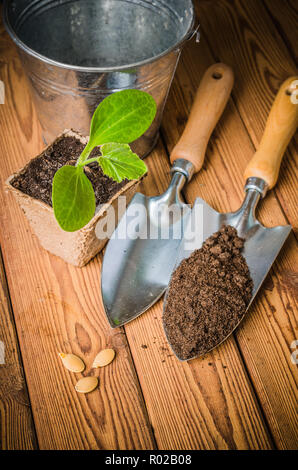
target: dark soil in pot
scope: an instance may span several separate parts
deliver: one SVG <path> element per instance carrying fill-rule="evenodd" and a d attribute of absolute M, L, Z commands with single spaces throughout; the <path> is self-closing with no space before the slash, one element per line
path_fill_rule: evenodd
<path fill-rule="evenodd" d="M 12 180 L 11 185 L 15 188 L 32 197 L 38 199 L 51 206 L 52 206 L 52 184 L 53 178 L 57 170 L 66 164 L 75 165 L 76 162 L 84 148 L 84 144 L 77 138 L 72 136 L 63 136 L 60 140 L 56 141 L 40 156 L 30 162 L 25 171 L 18 175 Z M 85 167 L 85 172 L 93 187 L 96 199 L 96 205 L 105 204 L 127 183 L 127 180 L 118 183 L 103 174 L 101 169 L 96 162 Z M 90 155 L 90 158 L 100 154 L 99 148 L 95 148 Z"/>

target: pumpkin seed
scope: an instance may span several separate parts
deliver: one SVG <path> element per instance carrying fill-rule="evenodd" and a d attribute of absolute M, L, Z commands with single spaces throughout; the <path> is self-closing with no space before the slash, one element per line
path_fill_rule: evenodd
<path fill-rule="evenodd" d="M 69 354 L 59 353 L 59 355 L 65 368 L 72 372 L 79 373 L 79 372 L 83 372 L 85 368 L 85 364 L 81 358 L 73 354 Z"/>
<path fill-rule="evenodd" d="M 103 367 L 111 363 L 113 360 L 115 356 L 115 351 L 112 349 L 105 349 L 100 352 L 99 352 L 95 358 L 93 363 L 92 368 L 96 368 Z"/>
<path fill-rule="evenodd" d="M 88 393 L 93 391 L 98 385 L 98 378 L 96 377 L 91 376 L 87 377 L 84 377 L 78 381 L 76 385 L 75 386 L 75 390 L 79 393 Z"/>

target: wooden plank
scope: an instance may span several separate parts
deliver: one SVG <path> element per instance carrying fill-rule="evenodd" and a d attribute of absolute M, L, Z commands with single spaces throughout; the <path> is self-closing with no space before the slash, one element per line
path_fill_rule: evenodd
<path fill-rule="evenodd" d="M 287 0 L 286 2 L 282 0 L 265 0 L 264 3 L 274 23 L 276 30 L 277 30 L 286 46 L 289 53 L 296 63 L 298 62 L 297 43 L 298 14 L 297 4 L 296 0 Z"/>
<path fill-rule="evenodd" d="M 0 205 L 3 217 L 0 229 L 5 263 L 20 344 L 40 449 L 150 449 L 156 447 L 124 331 L 110 329 L 101 304 L 99 283 L 100 259 L 96 259 L 85 268 L 79 269 L 68 265 L 41 249 L 13 198 L 0 191 Z M 2 58 L 0 74 L 6 85 L 6 104 L 0 107 L 1 134 L 2 138 L 0 175 L 2 182 L 15 170 L 22 166 L 30 157 L 38 152 L 42 146 L 40 130 L 22 70 L 14 48 L 2 30 L 1 35 Z M 95 372 L 100 378 L 100 388 L 88 396 L 77 394 L 73 388 L 78 377 L 64 369 L 58 356 L 57 351 L 74 352 L 85 359 L 88 374 L 92 361 L 98 351 L 108 345 L 116 349 L 118 358 L 109 367 Z"/>
<path fill-rule="evenodd" d="M 296 256 L 294 236 L 291 236 L 277 261 L 257 299 L 236 335 L 245 361 L 276 443 L 281 448 L 297 448 L 297 369 L 292 363 L 290 357 L 290 344 L 297 336 L 297 317 L 295 317 L 295 299 L 294 292 L 289 283 L 295 279 L 295 264 Z M 243 197 L 243 174 L 246 164 L 253 154 L 255 149 L 233 100 L 230 100 L 226 110 L 214 133 L 207 151 L 207 157 L 203 169 L 187 187 L 185 192 L 187 201 L 193 202 L 198 195 L 216 209 L 225 212 L 238 209 Z M 189 43 L 182 56 L 165 111 L 163 123 L 163 135 L 169 149 L 176 143 L 187 119 L 196 88 L 204 71 L 214 60 L 208 49 L 208 45 L 203 30 L 201 44 Z M 287 223 L 272 190 L 262 205 L 258 215 L 266 226 L 270 226 Z M 234 62 L 236 81 L 240 79 L 239 64 Z M 228 57 L 222 54 L 219 59 L 230 64 Z M 288 182 L 288 192 L 294 192 L 295 187 Z M 204 25 L 205 18 L 201 10 L 201 21 Z M 210 14 L 210 10 L 206 8 L 205 15 Z M 212 31 L 207 38 L 212 40 Z M 257 119 L 256 112 L 251 120 Z M 242 89 L 246 82 L 242 81 Z"/>
<path fill-rule="evenodd" d="M 1 344 L 0 377 L 0 448 L 3 450 L 21 450 L 28 449 L 32 450 L 37 448 L 37 444 L 31 408 L 21 360 L 18 342 L 12 314 L 7 283 L 4 268 L 1 252 L 0 254 L 0 340 Z"/>
<path fill-rule="evenodd" d="M 249 449 L 271 448 L 271 442 L 253 393 L 234 339 L 229 340 L 220 348 L 204 358 L 185 363 L 179 362 L 169 348 L 162 326 L 162 300 L 151 309 L 125 327 L 126 332 L 154 431 L 155 438 L 160 449 Z M 157 151 L 146 160 L 151 178 L 144 181 L 143 186 L 145 194 L 158 194 L 167 187 L 170 179 L 168 159 L 159 143 Z"/>
<path fill-rule="evenodd" d="M 279 87 L 283 80 L 289 76 L 297 74 L 297 68 L 289 50 L 274 25 L 263 3 L 257 0 L 212 1 L 202 0 L 196 7 L 202 23 L 202 36 L 206 35 L 208 43 L 215 59 L 220 59 L 234 66 L 236 73 L 236 78 L 233 95 L 238 110 L 255 147 L 257 147 L 263 132 L 265 122 L 271 105 Z M 297 193 L 291 189 L 297 185 L 297 163 L 295 159 L 295 146 L 297 149 L 297 140 L 293 139 L 284 158 L 278 183 L 275 192 L 290 223 L 296 228 L 298 215 Z M 288 18 L 288 32 L 295 23 L 295 16 L 290 15 L 292 11 L 288 4 L 287 8 L 281 7 L 281 18 Z M 290 36 L 297 34 L 297 26 Z M 275 0 L 269 2 L 273 8 Z"/>

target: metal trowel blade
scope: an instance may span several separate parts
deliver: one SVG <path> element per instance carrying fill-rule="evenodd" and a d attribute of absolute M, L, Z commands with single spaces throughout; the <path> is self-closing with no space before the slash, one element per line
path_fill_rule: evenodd
<path fill-rule="evenodd" d="M 104 307 L 110 324 L 113 328 L 118 327 L 132 320 L 141 314 L 157 301 L 163 294 L 169 282 L 183 234 L 183 228 L 191 212 L 190 208 L 179 201 L 175 201 L 181 210 L 181 217 L 169 227 L 168 238 L 156 237 L 158 238 L 142 238 L 150 224 L 159 232 L 163 223 L 162 216 L 158 219 L 156 211 L 162 203 L 162 196 L 152 197 L 147 197 L 138 192 L 133 198 L 107 246 L 103 260 L 101 289 Z M 136 219 L 136 208 L 139 212 Z"/>
<path fill-rule="evenodd" d="M 229 213 L 219 213 L 211 207 L 201 198 L 197 198 L 194 205 L 191 216 L 185 229 L 185 235 L 180 246 L 174 269 L 180 264 L 182 260 L 189 257 L 195 249 L 201 248 L 203 242 L 209 237 L 220 229 L 224 225 L 230 225 L 236 228 L 237 232 L 240 237 L 245 239 L 244 248 L 242 254 L 245 258 L 253 281 L 253 286 L 252 297 L 247 309 L 249 308 L 276 258 L 290 233 L 292 228 L 290 225 L 284 226 L 278 226 L 271 228 L 265 228 L 255 217 L 253 212 L 247 212 L 244 203 L 238 211 Z M 200 230 L 200 235 L 195 241 L 192 237 L 196 230 L 196 235 Z M 238 324 L 227 336 L 224 340 L 237 328 Z M 166 294 L 164 305 L 166 305 L 167 297 Z M 194 356 L 186 360 L 192 359 L 198 356 Z M 182 360 L 178 355 L 174 352 L 179 359 Z M 217 347 L 220 343 L 213 347 Z"/>

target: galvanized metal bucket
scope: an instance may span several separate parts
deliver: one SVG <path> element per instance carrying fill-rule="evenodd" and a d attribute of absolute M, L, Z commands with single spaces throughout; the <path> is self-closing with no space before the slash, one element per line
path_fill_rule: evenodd
<path fill-rule="evenodd" d="M 99 102 L 113 92 L 130 88 L 140 89 L 149 92 L 156 100 L 158 111 L 154 122 L 146 134 L 136 141 L 133 145 L 134 150 L 141 156 L 148 154 L 156 142 L 165 102 L 183 44 L 196 32 L 194 9 L 192 0 L 7 0 L 4 6 L 4 21 L 10 35 L 19 48 L 20 55 L 30 82 L 37 111 L 43 129 L 45 141 L 50 142 L 66 128 L 72 128 L 88 136 L 91 117 Z"/>

